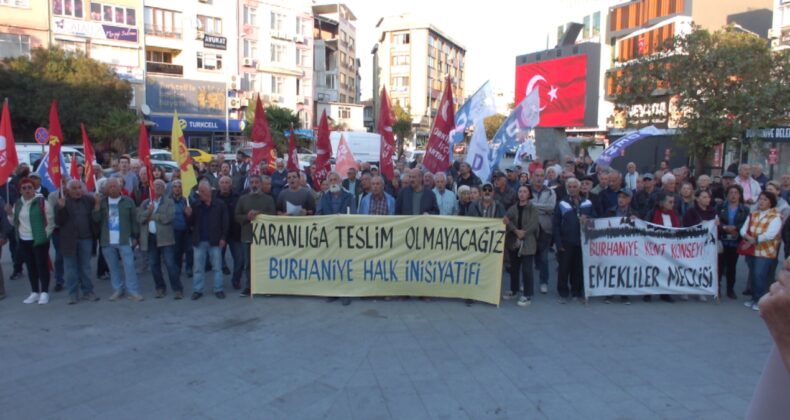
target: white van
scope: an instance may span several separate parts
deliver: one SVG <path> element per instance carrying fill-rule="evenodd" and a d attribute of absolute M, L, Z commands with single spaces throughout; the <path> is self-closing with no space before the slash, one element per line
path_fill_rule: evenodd
<path fill-rule="evenodd" d="M 34 170 L 33 164 L 47 153 L 49 149 L 49 145 L 41 145 L 33 143 L 17 143 L 15 146 L 20 164 L 22 163 L 26 163 L 31 166 L 31 170 Z M 79 164 L 84 164 L 84 154 L 79 150 L 71 146 L 63 145 L 61 149 L 66 166 L 70 165 L 72 155 L 76 156 Z"/>
<path fill-rule="evenodd" d="M 364 162 L 372 162 L 377 163 L 380 159 L 380 152 L 381 136 L 377 133 L 350 131 L 341 132 L 337 131 L 330 132 L 330 140 L 332 145 L 333 157 L 335 157 L 340 139 L 341 135 L 345 138 L 349 148 L 357 161 Z"/>

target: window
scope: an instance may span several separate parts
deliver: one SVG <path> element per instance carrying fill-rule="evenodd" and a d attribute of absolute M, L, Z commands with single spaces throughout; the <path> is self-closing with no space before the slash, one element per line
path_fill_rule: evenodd
<path fill-rule="evenodd" d="M 246 58 L 257 58 L 257 42 L 253 40 L 248 39 L 244 39 L 243 46 L 243 56 Z"/>
<path fill-rule="evenodd" d="M 392 35 L 392 43 L 398 45 L 402 45 L 409 44 L 410 42 L 410 38 L 409 33 L 397 33 Z"/>
<path fill-rule="evenodd" d="M 146 61 L 149 62 L 172 64 L 173 56 L 171 52 L 156 50 L 146 50 Z"/>
<path fill-rule="evenodd" d="M 30 54 L 31 47 L 30 42 L 30 36 L 24 35 L 4 33 L 0 33 L 0 58 L 12 58 L 22 56 L 31 57 Z"/>
<path fill-rule="evenodd" d="M 398 77 L 392 77 L 392 90 L 395 92 L 404 92 L 408 91 L 409 83 L 409 76 L 402 76 Z"/>
<path fill-rule="evenodd" d="M 174 11 L 149 7 L 145 7 L 145 26 L 146 34 L 174 38 L 181 38 L 181 13 Z"/>
<path fill-rule="evenodd" d="M 137 48 L 130 48 L 97 44 L 91 45 L 90 54 L 91 58 L 104 63 L 125 67 L 135 67 L 139 66 L 139 54 Z"/>
<path fill-rule="evenodd" d="M 271 28 L 272 32 L 283 32 L 285 17 L 284 15 L 279 13 L 271 12 Z"/>
<path fill-rule="evenodd" d="M 112 23 L 117 23 L 132 26 L 136 26 L 136 9 L 120 7 L 94 2 L 90 2 L 90 14 L 91 20 Z"/>
<path fill-rule="evenodd" d="M 244 4 L 243 14 L 244 18 L 243 19 L 243 23 L 246 25 L 251 25 L 255 26 L 256 24 L 256 12 L 257 12 L 256 8 L 245 5 Z"/>
<path fill-rule="evenodd" d="M 433 36 L 429 36 L 428 39 L 429 46 L 434 46 L 436 42 L 435 38 Z"/>
<path fill-rule="evenodd" d="M 562 39 L 564 35 L 565 30 L 564 25 L 560 25 L 557 29 L 557 43 L 559 44 Z"/>
<path fill-rule="evenodd" d="M 67 16 L 81 18 L 83 17 L 83 0 L 52 0 L 52 11 L 54 15 L 61 16 Z"/>
<path fill-rule="evenodd" d="M 198 15 L 197 18 L 197 29 L 202 31 L 207 34 L 218 35 L 222 35 L 222 19 L 208 16 Z"/>
<path fill-rule="evenodd" d="M 283 92 L 284 78 L 280 76 L 272 76 L 271 90 L 273 95 L 274 94 L 281 95 Z"/>
<path fill-rule="evenodd" d="M 308 50 L 304 50 L 298 49 L 296 55 L 296 65 L 299 66 L 305 66 L 305 67 L 309 66 L 309 55 L 308 57 L 309 52 Z"/>
<path fill-rule="evenodd" d="M 393 66 L 404 65 L 409 65 L 410 61 L 410 57 L 407 55 L 397 55 L 392 57 L 392 64 Z"/>
<path fill-rule="evenodd" d="M 271 46 L 271 61 L 275 63 L 282 63 L 284 59 L 285 51 L 285 46 L 283 45 L 273 43 Z"/>
<path fill-rule="evenodd" d="M 343 119 L 347 119 L 351 118 L 351 108 L 342 106 L 338 108 L 338 118 Z"/>
<path fill-rule="evenodd" d="M 597 38 L 600 34 L 601 16 L 600 12 L 596 12 L 593 14 L 592 25 L 592 37 Z"/>
<path fill-rule="evenodd" d="M 0 6 L 6 6 L 17 7 L 28 8 L 29 6 L 29 0 L 0 0 Z"/>
<path fill-rule="evenodd" d="M 198 52 L 197 55 L 197 68 L 205 70 L 222 70 L 222 55 L 218 54 Z"/>
<path fill-rule="evenodd" d="M 591 17 L 588 15 L 583 18 L 583 26 L 582 39 L 588 39 L 590 38 L 591 28 Z"/>
<path fill-rule="evenodd" d="M 258 91 L 257 82 L 257 76 L 252 73 L 244 73 L 242 77 L 241 84 L 241 89 L 247 91 Z"/>
<path fill-rule="evenodd" d="M 326 84 L 325 84 L 328 89 L 335 89 L 335 75 L 326 75 Z"/>

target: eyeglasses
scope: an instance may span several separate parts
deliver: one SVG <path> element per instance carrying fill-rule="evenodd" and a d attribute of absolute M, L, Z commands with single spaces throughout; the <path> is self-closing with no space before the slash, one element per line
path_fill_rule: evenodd
<path fill-rule="evenodd" d="M 32 190 L 35 188 L 31 185 L 25 185 L 21 187 L 21 190 Z"/>
<path fill-rule="evenodd" d="M 491 192 L 494 190 L 491 188 L 483 188 L 482 191 L 485 192 Z"/>

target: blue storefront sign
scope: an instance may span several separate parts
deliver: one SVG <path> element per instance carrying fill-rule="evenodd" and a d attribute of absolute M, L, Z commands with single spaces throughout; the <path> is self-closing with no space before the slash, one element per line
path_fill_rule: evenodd
<path fill-rule="evenodd" d="M 221 118 L 198 117 L 184 116 L 179 116 L 181 127 L 185 134 L 200 132 L 225 132 L 225 120 Z M 149 120 L 156 124 L 150 131 L 159 133 L 162 132 L 171 133 L 173 119 L 172 115 L 152 115 Z M 242 120 L 229 120 L 229 132 L 238 133 L 242 131 Z"/>

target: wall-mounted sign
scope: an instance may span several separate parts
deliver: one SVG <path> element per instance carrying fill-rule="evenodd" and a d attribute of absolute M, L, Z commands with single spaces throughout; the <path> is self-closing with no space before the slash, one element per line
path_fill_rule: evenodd
<path fill-rule="evenodd" d="M 226 50 L 227 48 L 227 38 L 225 37 L 211 35 L 205 34 L 203 38 L 203 47 L 208 48 Z"/>
<path fill-rule="evenodd" d="M 139 36 L 137 28 L 111 25 L 90 21 L 79 20 L 63 18 L 58 17 L 52 20 L 52 31 L 57 34 L 60 34 L 108 40 L 134 42 L 138 42 Z"/>

